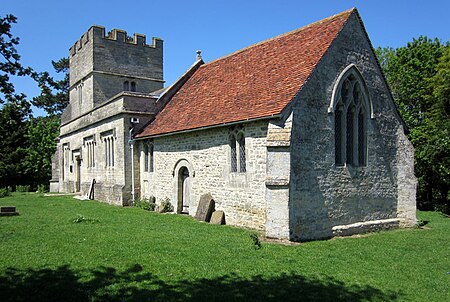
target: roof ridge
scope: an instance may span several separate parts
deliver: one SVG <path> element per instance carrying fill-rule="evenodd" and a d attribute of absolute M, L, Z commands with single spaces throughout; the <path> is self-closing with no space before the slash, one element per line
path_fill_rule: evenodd
<path fill-rule="evenodd" d="M 351 9 L 295 30 L 252 45 L 210 62 L 199 67 L 186 82 L 170 99 L 167 104 L 149 125 L 139 134 L 140 138 L 191 130 L 237 122 L 255 120 L 281 114 L 314 73 L 330 46 L 348 22 L 354 17 L 356 9 Z M 272 49 L 265 46 L 278 46 Z"/>
<path fill-rule="evenodd" d="M 233 52 L 208 62 L 201 66 L 201 68 L 216 62 L 227 58 L 252 48 L 271 41 L 296 33 L 311 27 L 315 26 L 346 14 L 350 15 L 357 10 L 354 6 L 353 8 L 349 9 L 337 14 L 328 17 L 314 22 L 301 27 L 290 31 L 262 41 L 258 42 L 237 50 Z"/>

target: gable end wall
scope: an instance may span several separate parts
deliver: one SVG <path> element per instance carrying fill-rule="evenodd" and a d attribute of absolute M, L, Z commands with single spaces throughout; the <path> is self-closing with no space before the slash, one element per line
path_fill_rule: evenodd
<path fill-rule="evenodd" d="M 336 235 L 364 231 L 365 224 L 372 226 L 372 221 L 387 221 L 386 226 L 399 225 L 397 218 L 409 217 L 410 221 L 415 221 L 415 177 L 413 173 L 413 148 L 404 133 L 401 121 L 397 117 L 395 108 L 376 61 L 372 50 L 356 14 L 352 14 L 348 21 L 300 93 L 293 106 L 293 124 L 291 148 L 290 236 L 292 240 L 307 240 L 330 237 Z M 368 121 L 368 163 L 366 167 L 335 167 L 334 144 L 334 115 L 326 112 L 331 100 L 333 87 L 339 74 L 350 64 L 356 65 L 366 82 L 372 102 L 375 118 Z M 340 229 L 351 230 L 343 233 Z"/>

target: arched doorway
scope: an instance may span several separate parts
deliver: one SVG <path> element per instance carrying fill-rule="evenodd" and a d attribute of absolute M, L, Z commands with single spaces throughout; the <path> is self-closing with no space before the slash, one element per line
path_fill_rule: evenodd
<path fill-rule="evenodd" d="M 178 213 L 185 214 L 189 214 L 189 210 L 190 190 L 190 177 L 188 168 L 184 166 L 179 169 L 178 176 Z"/>

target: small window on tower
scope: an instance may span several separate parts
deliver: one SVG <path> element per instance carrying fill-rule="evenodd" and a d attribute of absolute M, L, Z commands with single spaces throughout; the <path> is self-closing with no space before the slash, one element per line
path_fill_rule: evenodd
<path fill-rule="evenodd" d="M 123 85 L 123 90 L 125 91 L 129 91 L 129 82 L 127 81 L 125 81 Z"/>
<path fill-rule="evenodd" d="M 137 91 L 136 90 L 136 83 L 135 82 L 131 82 L 131 89 L 129 89 L 133 92 Z"/>

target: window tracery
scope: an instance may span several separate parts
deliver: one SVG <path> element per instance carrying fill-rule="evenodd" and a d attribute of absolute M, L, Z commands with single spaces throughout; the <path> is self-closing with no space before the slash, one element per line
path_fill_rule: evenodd
<path fill-rule="evenodd" d="M 330 107 L 334 113 L 335 139 L 335 164 L 338 166 L 348 165 L 359 166 L 365 166 L 367 163 L 367 121 L 370 110 L 369 100 L 364 92 L 365 85 L 355 66 L 346 70 L 333 94 L 334 98 Z"/>

